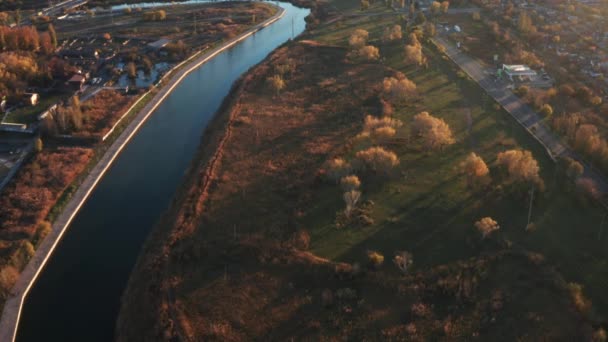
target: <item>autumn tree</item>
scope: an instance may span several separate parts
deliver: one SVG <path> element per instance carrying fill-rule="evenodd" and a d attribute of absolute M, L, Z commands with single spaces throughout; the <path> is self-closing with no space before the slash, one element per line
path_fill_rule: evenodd
<path fill-rule="evenodd" d="M 387 42 L 390 42 L 402 39 L 402 29 L 400 25 L 395 25 L 391 27 L 386 27 L 384 32 L 383 35 L 383 40 Z"/>
<path fill-rule="evenodd" d="M 405 63 L 407 64 L 421 66 L 425 61 L 422 51 L 422 47 L 415 33 L 411 33 L 409 36 L 409 44 L 405 46 Z"/>
<path fill-rule="evenodd" d="M 518 29 L 522 34 L 527 35 L 536 31 L 536 29 L 533 24 L 531 18 L 527 13 L 522 11 L 520 14 L 518 22 Z"/>
<path fill-rule="evenodd" d="M 448 12 L 449 6 L 450 5 L 449 1 L 442 1 L 440 5 L 440 10 L 442 14 L 446 14 Z"/>
<path fill-rule="evenodd" d="M 469 187 L 473 187 L 477 184 L 486 184 L 489 179 L 489 170 L 484 160 L 475 153 L 470 153 L 465 160 L 461 165 L 463 172 L 467 178 L 467 183 Z"/>
<path fill-rule="evenodd" d="M 403 75 L 400 79 L 392 77 L 384 78 L 382 87 L 384 96 L 393 104 L 400 104 L 413 97 L 416 95 L 416 84 L 404 76 Z"/>
<path fill-rule="evenodd" d="M 403 124 L 400 120 L 387 117 L 377 118 L 368 114 L 365 119 L 364 128 L 362 133 L 357 136 L 363 138 L 369 138 L 377 144 L 381 144 L 386 142 L 392 138 L 396 135 L 397 131 Z"/>
<path fill-rule="evenodd" d="M 397 156 L 394 152 L 388 151 L 381 147 L 371 147 L 365 150 L 359 151 L 356 154 L 356 158 L 364 165 L 368 168 L 375 172 L 380 172 L 387 173 L 399 164 L 399 160 Z"/>
<path fill-rule="evenodd" d="M 370 4 L 368 0 L 360 0 L 360 8 L 363 12 L 363 10 L 367 10 L 369 8 Z"/>
<path fill-rule="evenodd" d="M 441 9 L 441 3 L 437 1 L 433 1 L 431 4 L 430 8 L 430 12 L 433 16 L 437 16 L 440 13 Z"/>
<path fill-rule="evenodd" d="M 412 129 L 412 136 L 415 137 L 421 138 L 427 149 L 441 149 L 446 146 L 453 144 L 455 142 L 449 125 L 442 119 L 434 117 L 427 112 L 422 112 L 414 116 L 411 129 Z"/>
<path fill-rule="evenodd" d="M 476 222 L 475 221 L 475 226 L 482 235 L 483 240 L 493 232 L 499 229 L 500 227 L 497 222 L 490 217 L 485 217 Z"/>
<path fill-rule="evenodd" d="M 352 168 L 350 164 L 345 160 L 341 158 L 333 158 L 326 162 L 324 167 L 326 175 L 332 180 L 337 182 L 337 181 L 346 176 L 351 172 Z"/>
<path fill-rule="evenodd" d="M 369 35 L 368 31 L 361 29 L 356 29 L 350 36 L 348 42 L 350 47 L 353 49 L 357 50 L 365 46 L 369 37 Z"/>
<path fill-rule="evenodd" d="M 344 191 L 346 191 L 346 192 L 359 189 L 361 183 L 359 179 L 356 175 L 349 175 L 341 178 L 340 183 Z"/>
<path fill-rule="evenodd" d="M 359 58 L 365 61 L 371 61 L 378 60 L 380 57 L 378 48 L 372 45 L 367 45 L 362 47 L 358 50 L 357 54 Z"/>
<path fill-rule="evenodd" d="M 513 149 L 504 152 L 500 152 L 497 157 L 497 163 L 504 168 L 507 172 L 510 180 L 514 182 L 528 183 L 539 186 L 543 183 L 539 175 L 540 169 L 537 162 L 530 151 Z"/>

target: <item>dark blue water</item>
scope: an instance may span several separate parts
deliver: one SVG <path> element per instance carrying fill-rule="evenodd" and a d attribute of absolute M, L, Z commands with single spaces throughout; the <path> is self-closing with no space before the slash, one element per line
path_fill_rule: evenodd
<path fill-rule="evenodd" d="M 291 37 L 293 26 L 296 36 L 305 29 L 304 17 L 310 12 L 285 3 L 280 3 L 287 11 L 283 18 L 210 61 L 189 75 L 157 109 L 113 164 L 76 217 L 26 299 L 17 336 L 18 341 L 112 341 L 120 303 L 120 298 L 144 240 L 169 203 L 187 168 L 200 142 L 201 134 L 227 94 L 233 82 L 244 72 L 267 56 L 271 51 Z"/>

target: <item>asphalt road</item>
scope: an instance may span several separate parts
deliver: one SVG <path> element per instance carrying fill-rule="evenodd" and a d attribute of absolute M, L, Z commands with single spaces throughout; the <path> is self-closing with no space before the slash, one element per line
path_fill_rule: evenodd
<path fill-rule="evenodd" d="M 562 157 L 570 157 L 580 162 L 586 167 L 583 176 L 593 179 L 597 184 L 599 190 L 603 193 L 608 193 L 608 184 L 603 176 L 592 168 L 579 154 L 574 151 L 555 134 L 552 131 L 546 124 L 541 116 L 510 90 L 504 82 L 495 81 L 493 77 L 495 70 L 486 66 L 481 62 L 466 54 L 461 52 L 456 46 L 448 41 L 445 37 L 438 36 L 433 39 L 437 44 L 444 47 L 447 55 L 451 59 L 476 82 L 525 128 L 532 136 L 544 146 L 551 159 L 556 160 Z"/>

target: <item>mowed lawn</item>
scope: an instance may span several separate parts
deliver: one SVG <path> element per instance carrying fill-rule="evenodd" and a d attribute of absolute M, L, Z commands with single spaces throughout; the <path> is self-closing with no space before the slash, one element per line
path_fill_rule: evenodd
<path fill-rule="evenodd" d="M 608 314 L 608 270 L 605 265 L 608 258 L 608 232 L 604 232 L 600 240 L 600 225 L 606 211 L 582 199 L 569 182 L 558 176 L 553 162 L 538 143 L 474 83 L 459 76 L 458 69 L 429 43 L 424 43 L 424 52 L 429 60 L 428 68 L 407 66 L 402 62 L 406 33 L 402 42 L 386 45 L 380 39 L 386 25 L 401 24 L 399 15 L 360 17 L 342 20 L 320 28 L 312 33 L 313 39 L 329 44 L 346 45 L 348 37 L 354 29 L 361 28 L 370 31 L 370 44 L 379 47 L 383 63 L 402 72 L 418 86 L 419 98 L 404 106 L 396 107 L 394 117 L 403 121 L 402 136 L 407 137 L 412 117 L 423 110 L 446 120 L 455 135 L 456 143 L 440 152 L 424 152 L 417 142 L 401 142 L 387 147 L 398 154 L 401 164 L 390 177 L 378 176 L 362 177 L 362 202 L 374 201 L 370 215 L 375 223 L 364 228 L 336 227 L 336 213 L 345 208 L 339 185 L 325 185 L 315 193 L 315 206 L 305 218 L 306 224 L 312 233 L 312 251 L 320 256 L 342 261 L 365 263 L 367 250 L 376 250 L 384 254 L 388 264 L 395 250 L 407 250 L 413 252 L 415 268 L 422 269 L 479 255 L 508 246 L 513 249 L 538 252 L 569 282 L 581 283 L 596 312 L 603 315 Z M 543 193 L 536 193 L 531 215 L 534 231 L 526 231 L 530 197 L 524 192 L 514 193 L 508 185 L 500 185 L 503 178 L 495 164 L 497 153 L 513 148 L 530 150 L 538 161 L 546 188 Z M 471 151 L 481 155 L 490 168 L 493 179 L 490 189 L 473 191 L 467 188 L 465 179 L 458 166 Z M 486 215 L 497 220 L 501 228 L 495 239 L 482 243 L 473 223 Z M 357 149 L 356 144 L 350 155 L 344 156 L 350 159 Z"/>

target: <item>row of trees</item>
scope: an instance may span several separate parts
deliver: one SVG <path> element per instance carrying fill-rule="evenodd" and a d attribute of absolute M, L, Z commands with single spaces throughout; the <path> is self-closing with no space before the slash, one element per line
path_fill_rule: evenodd
<path fill-rule="evenodd" d="M 540 169 L 538 163 L 534 158 L 530 151 L 524 150 L 514 149 L 498 153 L 497 158 L 497 165 L 505 171 L 507 182 L 517 184 L 523 185 L 524 187 L 533 186 L 538 189 L 543 189 L 544 185 L 539 173 Z M 472 188 L 476 188 L 488 185 L 491 181 L 490 170 L 484 160 L 475 153 L 470 153 L 460 165 L 461 171 L 466 177 L 467 185 Z"/>
<path fill-rule="evenodd" d="M 57 45 L 57 37 L 54 27 L 50 24 L 47 31 L 40 34 L 34 26 L 21 26 L 12 28 L 5 26 L 0 26 L 0 50 L 11 51 L 31 51 L 33 52 L 40 51 L 45 54 L 51 53 Z"/>

